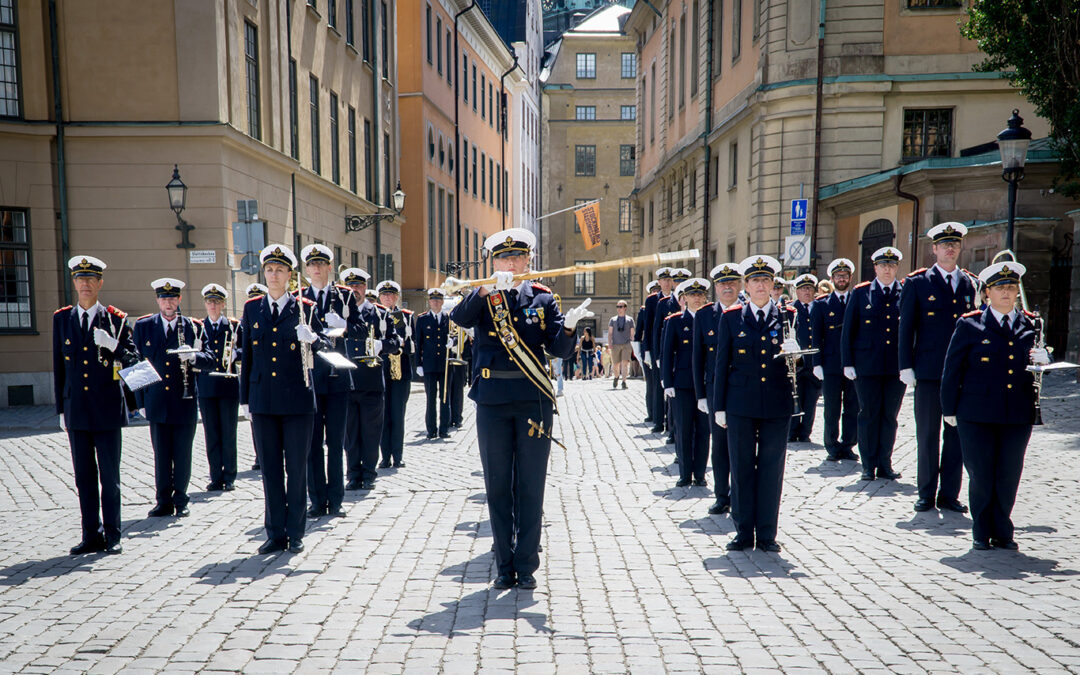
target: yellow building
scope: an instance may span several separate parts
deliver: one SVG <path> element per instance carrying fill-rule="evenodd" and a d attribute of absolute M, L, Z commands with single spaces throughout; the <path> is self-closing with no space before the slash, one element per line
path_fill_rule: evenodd
<path fill-rule="evenodd" d="M 637 148 L 635 142 L 637 54 L 634 41 L 622 28 L 631 10 L 621 6 L 609 6 L 596 11 L 548 47 L 549 54 L 542 74 L 542 153 L 543 212 L 547 214 L 599 199 L 601 244 L 587 251 L 572 210 L 540 220 L 545 267 L 562 267 L 584 262 L 600 262 L 639 253 L 640 229 L 632 226 L 631 194 L 633 190 Z M 586 272 L 571 276 L 544 280 L 562 297 L 563 307 L 573 307 L 588 297 L 594 299 L 590 308 L 597 318 L 581 322 L 581 327 L 592 326 L 597 337 L 603 337 L 609 318 L 616 314 L 615 303 L 621 299 L 639 303 L 642 269 L 625 269 L 608 272 Z"/>
<path fill-rule="evenodd" d="M 53 24 L 48 0 L 0 0 L 0 48 L 15 67 L 0 69 L 0 279 L 0 405 L 51 402 L 51 314 L 71 299 L 66 259 L 73 253 L 93 254 L 109 263 L 102 299 L 135 315 L 157 310 L 148 282 L 167 274 L 188 284 L 181 310 L 196 317 L 204 312 L 198 290 L 212 280 L 230 290 L 230 312 L 239 313 L 246 284 L 258 279 L 240 271 L 241 257 L 232 255 L 232 223 L 238 220 L 237 200 L 256 200 L 266 239 L 300 246 L 319 241 L 331 246 L 340 262 L 368 268 L 377 277 L 392 274 L 401 252 L 400 222 L 393 218 L 370 224 L 360 232 L 346 233 L 346 216 L 373 214 L 389 202 L 397 181 L 396 60 L 395 3 L 384 0 L 185 0 L 179 3 L 138 0 L 58 0 Z M 193 226 L 192 249 L 177 248 L 182 239 L 164 191 L 176 165 L 188 191 L 182 218 Z"/>

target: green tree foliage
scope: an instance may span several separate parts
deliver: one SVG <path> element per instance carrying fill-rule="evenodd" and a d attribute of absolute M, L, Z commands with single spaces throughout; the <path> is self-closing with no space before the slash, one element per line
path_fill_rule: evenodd
<path fill-rule="evenodd" d="M 1005 71 L 1010 80 L 1036 108 L 1037 113 L 1050 122 L 1052 142 L 1061 159 L 1061 171 L 1055 182 L 1055 190 L 1075 198 L 1080 197 L 1080 0 L 975 0 L 967 13 L 967 22 L 961 25 L 961 34 L 975 41 L 988 57 L 974 68 L 978 71 Z"/>

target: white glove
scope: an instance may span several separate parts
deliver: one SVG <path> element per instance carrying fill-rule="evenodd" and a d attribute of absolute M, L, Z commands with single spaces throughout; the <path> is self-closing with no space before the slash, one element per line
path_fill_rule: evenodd
<path fill-rule="evenodd" d="M 697 408 L 701 413 L 708 414 L 708 403 L 706 398 L 702 398 L 697 400 Z"/>
<path fill-rule="evenodd" d="M 417 374 L 421 377 L 425 376 L 424 375 L 424 370 L 422 366 L 418 366 L 417 369 Z"/>
<path fill-rule="evenodd" d="M 318 338 L 308 325 L 299 324 L 296 328 L 296 334 L 299 341 L 309 344 L 314 343 Z"/>
<path fill-rule="evenodd" d="M 797 341 L 793 338 L 789 338 L 783 341 L 781 345 L 781 353 L 790 353 L 798 351 L 801 349 Z"/>
<path fill-rule="evenodd" d="M 814 366 L 812 372 L 813 376 L 820 381 L 823 380 L 823 366 Z"/>
<path fill-rule="evenodd" d="M 249 418 L 249 408 L 248 404 L 240 404 L 240 414 L 242 417 Z"/>
<path fill-rule="evenodd" d="M 663 392 L 665 397 L 668 398 L 673 398 L 675 395 L 675 390 L 676 389 L 668 387 L 670 388 L 665 388 Z"/>
<path fill-rule="evenodd" d="M 140 408 L 138 411 L 140 415 L 144 418 L 148 417 L 147 416 L 145 408 Z"/>
<path fill-rule="evenodd" d="M 195 361 L 197 354 L 196 352 L 186 352 L 178 354 L 179 361 L 190 363 Z"/>
<path fill-rule="evenodd" d="M 474 339 L 475 333 L 475 329 L 473 328 L 466 328 L 468 329 L 464 329 L 465 334 L 471 339 Z"/>
<path fill-rule="evenodd" d="M 1029 353 L 1032 363 L 1036 365 L 1046 365 L 1051 362 L 1047 348 L 1033 348 Z"/>
<path fill-rule="evenodd" d="M 899 374 L 899 378 L 902 383 L 908 386 L 914 385 L 916 380 L 915 375 L 913 369 L 908 368 L 906 369 L 902 369 Z"/>
<path fill-rule="evenodd" d="M 643 364 L 651 368 L 652 361 L 651 357 L 651 353 L 647 350 L 644 354 L 644 359 Z"/>
<path fill-rule="evenodd" d="M 714 415 L 715 421 L 718 426 L 726 428 L 726 411 L 717 411 Z"/>
<path fill-rule="evenodd" d="M 631 341 L 631 346 L 632 352 L 634 356 L 639 362 L 642 361 L 641 347 L 641 343 L 638 341 Z"/>
<path fill-rule="evenodd" d="M 236 361 L 238 354 L 238 349 L 234 348 L 230 350 L 229 356 L 227 362 L 231 366 Z"/>
<path fill-rule="evenodd" d="M 949 426 L 953 427 L 957 426 L 957 420 L 956 416 L 944 416 L 943 421 Z"/>
<path fill-rule="evenodd" d="M 514 274 L 510 271 L 497 271 L 493 274 L 495 281 L 494 286 L 494 290 L 499 291 L 504 291 L 511 290 L 514 286 Z"/>
<path fill-rule="evenodd" d="M 100 328 L 95 328 L 93 336 L 96 345 L 108 351 L 115 351 L 118 345 L 118 340 L 110 335 L 108 332 Z"/>
<path fill-rule="evenodd" d="M 347 326 L 347 322 L 339 315 L 333 311 L 329 311 L 324 317 L 324 321 L 327 326 L 332 329 L 345 329 Z"/>
<path fill-rule="evenodd" d="M 383 340 L 377 339 L 373 341 L 373 345 L 372 352 L 369 356 L 378 356 L 381 352 L 383 348 Z"/>
<path fill-rule="evenodd" d="M 62 431 L 66 431 L 66 425 L 63 413 L 58 416 L 58 419 L 59 427 Z"/>
<path fill-rule="evenodd" d="M 582 318 L 587 318 L 595 316 L 593 312 L 587 309 L 591 302 L 591 297 L 586 299 L 579 305 L 569 310 L 564 317 L 564 328 L 572 331 L 575 330 L 578 323 Z"/>
<path fill-rule="evenodd" d="M 856 373 L 854 367 L 844 367 L 843 372 L 844 376 L 848 379 L 854 381 L 856 378 Z"/>

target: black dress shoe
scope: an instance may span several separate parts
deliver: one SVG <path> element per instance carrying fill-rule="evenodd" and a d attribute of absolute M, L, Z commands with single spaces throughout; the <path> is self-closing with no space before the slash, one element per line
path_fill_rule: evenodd
<path fill-rule="evenodd" d="M 510 574 L 499 574 L 493 582 L 493 588 L 501 590 L 512 588 L 516 582 L 514 576 Z"/>
<path fill-rule="evenodd" d="M 389 460 L 382 460 L 377 466 L 377 468 L 384 469 L 392 467 Z"/>
<path fill-rule="evenodd" d="M 221 482 L 212 482 L 206 485 L 205 491 L 209 492 L 220 491 L 224 490 L 224 484 Z"/>
<path fill-rule="evenodd" d="M 675 487 L 685 487 L 690 485 L 692 481 L 688 478 L 683 478 L 685 479 L 680 479 L 676 482 Z"/>
<path fill-rule="evenodd" d="M 440 432 L 437 436 L 441 439 L 446 439 L 450 437 L 450 436 L 449 432 Z"/>
<path fill-rule="evenodd" d="M 325 506 L 311 506 L 307 511 L 307 516 L 311 518 L 317 518 L 327 514 L 327 510 Z"/>
<path fill-rule="evenodd" d="M 675 439 L 674 437 L 669 435 L 665 440 L 665 444 L 670 445 L 675 443 Z"/>
<path fill-rule="evenodd" d="M 939 499 L 937 502 L 937 508 L 947 510 L 963 514 L 968 512 L 968 507 L 955 499 L 951 500 L 943 500 Z"/>
<path fill-rule="evenodd" d="M 223 491 L 228 492 L 234 491 L 235 489 L 235 484 L 232 482 L 226 482 L 223 486 Z"/>
<path fill-rule="evenodd" d="M 1002 549 L 1014 551 L 1018 551 L 1018 544 L 1013 540 L 991 539 L 990 544 L 992 547 Z"/>
<path fill-rule="evenodd" d="M 258 471 L 262 468 L 258 462 L 257 462 L 252 465 L 251 470 Z"/>
<path fill-rule="evenodd" d="M 736 537 L 727 543 L 725 548 L 729 551 L 741 551 L 752 546 L 753 544 L 752 540 Z"/>
<path fill-rule="evenodd" d="M 407 465 L 402 461 L 398 461 L 392 465 L 395 468 L 403 468 Z"/>
<path fill-rule="evenodd" d="M 854 460 L 856 461 L 860 459 L 856 454 L 849 449 L 846 449 L 838 454 L 839 459 L 844 460 Z"/>
<path fill-rule="evenodd" d="M 972 550 L 983 551 L 991 550 L 991 546 L 989 542 L 980 540 L 973 540 Z"/>
<path fill-rule="evenodd" d="M 652 423 L 653 421 L 651 417 L 645 417 L 643 421 L 645 423 Z"/>
<path fill-rule="evenodd" d="M 102 551 L 106 549 L 106 545 L 104 540 L 100 540 L 87 541 L 83 541 L 70 549 L 70 555 L 80 555 Z"/>
<path fill-rule="evenodd" d="M 287 544 L 286 540 L 281 540 L 271 539 L 263 543 L 258 549 L 258 554 L 269 554 L 286 550 Z"/>
<path fill-rule="evenodd" d="M 188 506 L 184 506 L 182 507 L 176 507 L 175 512 L 176 517 L 188 517 L 190 514 L 190 510 Z"/>
<path fill-rule="evenodd" d="M 896 480 L 901 478 L 902 474 L 891 469 L 878 469 L 877 474 L 877 478 L 885 480 Z"/>
<path fill-rule="evenodd" d="M 426 434 L 426 439 L 431 440 L 436 438 L 438 433 L 434 432 L 430 432 Z"/>
<path fill-rule="evenodd" d="M 707 487 L 707 481 L 704 479 L 694 479 L 692 482 L 693 485 L 699 487 Z"/>
<path fill-rule="evenodd" d="M 874 472 L 864 472 L 860 475 L 860 480 L 865 481 L 871 481 L 875 480 Z"/>
<path fill-rule="evenodd" d="M 913 508 L 917 512 L 924 512 L 932 509 L 935 506 L 931 500 L 923 498 L 919 498 L 915 503 Z"/>
<path fill-rule="evenodd" d="M 348 513 L 340 506 L 330 506 L 327 511 L 328 515 L 333 518 L 338 518 L 345 517 Z"/>
<path fill-rule="evenodd" d="M 777 553 L 781 551 L 781 545 L 775 541 L 771 541 L 763 542 L 759 541 L 756 545 L 757 550 L 765 552 L 772 552 Z"/>
<path fill-rule="evenodd" d="M 653 426 L 650 431 L 653 433 L 658 433 L 656 434 L 662 433 L 666 430 L 661 426 Z"/>
<path fill-rule="evenodd" d="M 365 481 L 360 484 L 360 490 L 370 491 L 374 489 L 375 485 L 374 481 Z"/>
<path fill-rule="evenodd" d="M 116 555 L 122 553 L 122 547 L 121 542 L 117 541 L 112 543 L 107 543 L 103 549 L 104 553 L 111 555 Z"/>
<path fill-rule="evenodd" d="M 826 461 L 832 462 L 836 462 L 840 461 L 841 457 L 839 455 L 835 454 L 827 454 L 826 458 Z"/>
<path fill-rule="evenodd" d="M 361 489 L 361 485 L 362 485 L 361 481 L 353 479 L 349 481 L 345 486 L 345 491 L 355 491 Z"/>
<path fill-rule="evenodd" d="M 726 513 L 730 511 L 730 505 L 719 501 L 717 501 L 709 507 L 708 512 L 711 515 L 717 515 Z"/>
<path fill-rule="evenodd" d="M 537 586 L 537 582 L 533 574 L 522 574 L 519 575 L 517 584 L 519 588 L 526 589 L 535 589 Z"/>
<path fill-rule="evenodd" d="M 159 504 L 148 512 L 148 517 L 161 517 L 174 515 L 174 508 L 170 503 L 169 505 Z"/>
<path fill-rule="evenodd" d="M 288 552 L 296 554 L 303 552 L 305 548 L 302 539 L 297 539 L 289 541 Z"/>
<path fill-rule="evenodd" d="M 799 437 L 798 442 L 804 443 L 808 443 L 811 442 L 809 437 L 807 436 L 802 436 L 804 437 Z"/>

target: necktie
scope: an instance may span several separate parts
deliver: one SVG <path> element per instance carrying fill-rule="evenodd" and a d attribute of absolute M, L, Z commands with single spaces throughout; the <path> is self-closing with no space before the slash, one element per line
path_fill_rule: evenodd
<path fill-rule="evenodd" d="M 842 309 L 847 306 L 846 305 L 846 295 L 842 295 L 844 296 L 839 296 L 840 303 Z"/>
<path fill-rule="evenodd" d="M 950 290 L 955 290 L 955 287 L 953 285 L 952 277 L 951 273 L 947 273 L 945 278 L 946 284 L 949 286 Z"/>
<path fill-rule="evenodd" d="M 172 325 L 167 325 L 166 333 L 165 338 L 166 346 L 168 346 L 173 336 L 174 330 Z"/>
<path fill-rule="evenodd" d="M 320 290 L 318 298 L 318 305 L 321 310 L 325 311 L 325 294 L 326 294 L 325 290 Z"/>
<path fill-rule="evenodd" d="M 764 311 L 760 309 L 757 312 L 757 320 L 760 326 L 764 326 L 765 324 Z"/>
<path fill-rule="evenodd" d="M 277 324 L 279 317 L 279 309 L 277 303 L 272 302 L 272 322 Z"/>
<path fill-rule="evenodd" d="M 81 330 L 84 335 L 88 334 L 89 330 L 88 311 L 82 311 Z"/>

